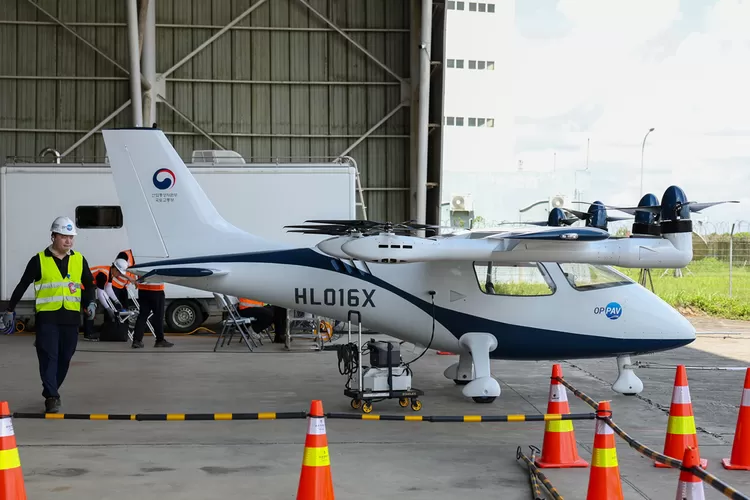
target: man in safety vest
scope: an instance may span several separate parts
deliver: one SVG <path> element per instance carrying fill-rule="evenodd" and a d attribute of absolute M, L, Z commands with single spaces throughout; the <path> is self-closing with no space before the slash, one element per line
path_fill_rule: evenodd
<path fill-rule="evenodd" d="M 30 284 L 34 282 L 35 300 L 36 349 L 43 388 L 42 394 L 45 399 L 45 409 L 47 413 L 57 413 L 61 404 L 59 390 L 65 379 L 73 356 L 76 350 L 81 320 L 82 304 L 88 319 L 92 320 L 96 315 L 95 286 L 90 268 L 83 255 L 72 250 L 74 236 L 78 233 L 72 220 L 66 217 L 57 217 L 51 225 L 51 245 L 31 258 L 21 278 L 12 295 L 2 321 L 6 326 L 14 321 L 14 310 Z"/>

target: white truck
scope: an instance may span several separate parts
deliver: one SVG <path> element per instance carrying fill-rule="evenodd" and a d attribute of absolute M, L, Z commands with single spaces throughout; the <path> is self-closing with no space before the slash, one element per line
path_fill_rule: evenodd
<path fill-rule="evenodd" d="M 85 256 L 92 270 L 99 268 L 107 271 L 118 252 L 130 248 L 111 172 L 106 160 L 100 163 L 71 163 L 25 162 L 10 158 L 0 170 L 0 307 L 5 308 L 30 258 L 50 243 L 50 226 L 55 217 L 62 215 L 72 218 L 79 229 L 73 247 Z M 195 151 L 188 167 L 223 217 L 236 226 L 260 236 L 312 246 L 323 237 L 286 232 L 284 225 L 300 224 L 309 219 L 356 219 L 358 204 L 364 208 L 356 163 L 348 157 L 321 163 L 247 163 L 234 151 Z M 166 300 L 165 321 L 169 332 L 192 332 L 211 317 L 223 313 L 213 294 L 168 283 L 165 288 Z M 27 328 L 33 328 L 34 308 L 34 292 L 31 284 L 16 309 L 17 315 Z"/>

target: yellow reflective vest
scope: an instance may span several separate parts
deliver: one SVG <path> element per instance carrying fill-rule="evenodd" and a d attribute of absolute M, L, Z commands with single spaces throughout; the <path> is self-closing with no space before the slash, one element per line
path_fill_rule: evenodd
<path fill-rule="evenodd" d="M 63 278 L 53 257 L 47 256 L 43 250 L 39 255 L 41 271 L 41 279 L 35 282 L 35 292 L 36 298 L 35 307 L 37 312 L 54 311 L 64 308 L 68 310 L 81 312 L 81 297 L 83 262 L 83 255 L 77 252 L 70 255 L 68 265 L 68 275 Z"/>

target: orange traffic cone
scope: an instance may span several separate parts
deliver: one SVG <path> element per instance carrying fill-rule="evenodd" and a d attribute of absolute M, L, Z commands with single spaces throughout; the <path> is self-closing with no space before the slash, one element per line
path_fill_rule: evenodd
<path fill-rule="evenodd" d="M 684 365 L 677 365 L 671 405 L 669 413 L 668 425 L 663 454 L 680 461 L 686 447 L 693 447 L 700 456 L 696 429 L 686 371 Z M 671 466 L 655 461 L 655 467 L 662 468 L 668 468 Z M 700 463 L 702 468 L 707 468 L 707 460 L 702 458 Z"/>
<path fill-rule="evenodd" d="M 311 402 L 310 415 L 308 419 L 308 428 L 297 495 L 297 500 L 334 500 L 334 494 L 325 424 L 322 401 L 316 400 Z"/>
<path fill-rule="evenodd" d="M 545 424 L 545 431 L 541 457 L 534 462 L 540 468 L 562 468 L 585 467 L 590 465 L 578 455 L 574 429 L 572 420 L 548 420 Z M 566 388 L 555 378 L 562 377 L 561 364 L 553 365 L 547 410 L 547 414 L 570 414 Z"/>
<path fill-rule="evenodd" d="M 690 472 L 681 471 L 678 484 L 676 498 L 680 500 L 705 500 L 705 495 L 702 480 Z M 700 458 L 697 449 L 688 446 L 685 450 L 682 461 L 684 467 L 691 468 L 700 464 Z"/>
<path fill-rule="evenodd" d="M 614 431 L 602 419 L 597 419 L 596 424 L 587 495 L 587 500 L 624 500 L 615 443 Z M 609 402 L 605 401 L 598 404 L 597 417 L 610 417 L 612 412 Z"/>
<path fill-rule="evenodd" d="M 722 459 L 722 464 L 725 469 L 734 470 L 750 470 L 750 368 L 747 368 L 744 386 L 736 428 L 731 457 Z"/>
<path fill-rule="evenodd" d="M 21 465 L 8 403 L 4 401 L 0 403 L 0 497 L 3 500 L 27 500 Z"/>

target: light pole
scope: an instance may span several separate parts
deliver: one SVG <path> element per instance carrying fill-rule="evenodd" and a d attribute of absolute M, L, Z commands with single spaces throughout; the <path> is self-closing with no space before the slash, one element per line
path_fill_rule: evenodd
<path fill-rule="evenodd" d="M 655 130 L 652 126 L 649 130 L 645 135 L 643 141 L 642 147 L 641 170 L 641 172 L 640 196 L 644 196 L 643 189 L 643 185 L 644 155 L 646 139 L 651 132 Z"/>

